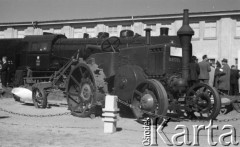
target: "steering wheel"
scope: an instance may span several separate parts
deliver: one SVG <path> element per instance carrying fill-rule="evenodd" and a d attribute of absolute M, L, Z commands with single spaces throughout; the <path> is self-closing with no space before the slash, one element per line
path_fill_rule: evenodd
<path fill-rule="evenodd" d="M 111 51 L 116 52 L 116 50 L 120 44 L 120 39 L 118 37 L 112 36 L 114 37 L 111 37 L 107 39 L 102 42 L 101 47 L 102 51 L 110 52 Z"/>

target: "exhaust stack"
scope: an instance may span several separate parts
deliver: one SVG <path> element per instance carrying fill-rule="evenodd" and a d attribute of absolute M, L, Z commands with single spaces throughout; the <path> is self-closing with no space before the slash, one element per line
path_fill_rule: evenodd
<path fill-rule="evenodd" d="M 177 35 L 179 36 L 182 47 L 182 78 L 186 80 L 188 79 L 189 73 L 189 65 L 191 50 L 191 39 L 194 34 L 194 33 L 193 29 L 189 26 L 189 18 L 188 9 L 184 9 L 183 18 L 183 23 L 182 27 L 178 30 Z"/>
<path fill-rule="evenodd" d="M 146 37 L 146 44 L 149 45 L 151 44 L 151 30 L 153 29 L 147 28 L 145 29 Z"/>

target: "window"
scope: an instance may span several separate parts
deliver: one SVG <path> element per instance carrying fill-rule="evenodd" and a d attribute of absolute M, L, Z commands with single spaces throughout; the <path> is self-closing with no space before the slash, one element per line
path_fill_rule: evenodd
<path fill-rule="evenodd" d="M 86 28 L 87 32 L 85 32 L 89 34 L 89 38 L 92 38 L 97 36 L 95 33 L 95 28 L 87 28 L 87 30 Z"/>
<path fill-rule="evenodd" d="M 200 35 L 199 31 L 200 33 L 199 24 L 200 23 L 191 23 L 190 26 L 192 28 L 194 32 L 194 34 L 192 38 L 194 40 L 198 40 L 200 38 L 199 33 Z"/>
<path fill-rule="evenodd" d="M 74 38 L 83 38 L 83 36 L 82 29 L 74 29 Z"/>
<path fill-rule="evenodd" d="M 240 39 L 240 21 L 237 21 L 236 24 L 235 37 L 235 38 Z"/>
<path fill-rule="evenodd" d="M 159 36 L 158 32 L 157 34 L 156 24 L 147 24 L 146 28 L 151 28 L 152 29 L 151 34 L 151 36 Z"/>
<path fill-rule="evenodd" d="M 0 32 L 0 38 L 4 38 L 4 32 Z"/>
<path fill-rule="evenodd" d="M 109 27 L 108 30 L 110 36 L 119 36 L 117 28 L 117 26 L 111 26 L 113 27 Z"/>
<path fill-rule="evenodd" d="M 204 34 L 204 39 L 217 39 L 217 33 L 216 22 L 207 22 L 205 23 Z"/>
<path fill-rule="evenodd" d="M 54 29 L 53 32 L 55 34 L 61 34 L 61 29 Z"/>
<path fill-rule="evenodd" d="M 127 25 L 124 26 L 123 24 L 122 29 L 123 30 L 132 30 L 131 27 L 132 26 L 125 26 Z"/>
<path fill-rule="evenodd" d="M 173 30 L 171 24 L 163 24 L 162 23 L 161 28 L 164 27 L 169 28 L 168 34 L 169 36 L 173 35 L 177 35 L 176 34 Z M 161 33 L 161 32 L 160 31 L 160 33 Z M 159 35 L 160 35 L 160 34 L 159 33 Z"/>
<path fill-rule="evenodd" d="M 17 33 L 17 37 L 20 38 L 24 38 L 25 37 L 24 32 L 25 31 L 18 31 Z"/>

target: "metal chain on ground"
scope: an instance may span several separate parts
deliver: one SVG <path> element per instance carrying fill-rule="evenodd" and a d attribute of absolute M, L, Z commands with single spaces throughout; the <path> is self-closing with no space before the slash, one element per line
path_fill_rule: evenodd
<path fill-rule="evenodd" d="M 179 118 L 162 115 L 160 115 L 153 113 L 152 113 L 148 111 L 143 110 L 141 109 L 142 112 L 152 116 L 156 118 L 163 118 L 170 119 L 178 121 L 193 122 L 209 122 L 209 120 L 201 120 L 197 119 L 191 120 L 186 118 L 186 119 Z M 230 118 L 218 120 L 213 120 L 213 122 L 225 122 L 236 121 L 240 120 L 240 117 L 236 118 Z M 134 106 L 122 100 L 118 99 L 118 103 L 119 102 L 124 105 L 131 108 L 134 108 Z"/>
<path fill-rule="evenodd" d="M 27 114 L 14 112 L 4 109 L 0 107 L 0 111 L 1 111 L 15 115 L 29 117 L 40 117 L 38 118 L 49 117 L 60 116 L 72 114 L 69 112 L 67 112 L 55 114 L 40 115 Z"/>

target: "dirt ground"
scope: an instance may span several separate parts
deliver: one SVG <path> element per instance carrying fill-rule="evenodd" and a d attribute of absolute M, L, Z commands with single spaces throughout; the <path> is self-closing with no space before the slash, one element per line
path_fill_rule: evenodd
<path fill-rule="evenodd" d="M 32 105 L 16 102 L 13 98 L 0 98 L 0 147 L 77 147 L 91 147 L 95 146 L 108 147 L 138 147 L 143 146 L 142 142 L 144 135 L 144 129 L 142 124 L 136 122 L 134 118 L 117 117 L 120 119 L 117 123 L 117 132 L 110 134 L 105 134 L 103 130 L 103 122 L 101 117 L 97 117 L 93 119 L 89 118 L 79 118 L 71 115 L 51 116 L 48 115 L 61 114 L 70 111 L 65 107 L 52 107 L 48 109 L 37 109 Z M 236 130 L 236 140 L 240 141 L 240 120 L 228 121 L 229 118 L 240 118 L 240 115 L 235 110 L 225 115 L 218 115 L 219 120 L 227 119 L 223 122 L 214 122 L 214 125 L 218 125 L 219 129 L 213 131 L 213 141 L 217 142 L 219 147 L 221 145 L 218 140 L 220 135 L 230 131 L 228 130 L 221 130 L 222 127 L 227 124 L 232 125 Z M 189 128 L 189 133 L 190 141 L 193 141 L 194 132 L 193 129 L 193 125 L 208 125 L 210 122 L 170 122 L 164 131 L 170 140 L 176 133 L 182 132 L 184 130 L 175 130 L 174 128 L 178 125 L 184 125 Z M 208 133 L 206 129 L 200 132 L 199 141 L 199 146 L 210 146 L 208 143 Z M 157 141 L 159 146 L 168 146 L 163 141 L 158 134 Z M 230 142 L 230 136 L 225 139 Z M 50 117 L 39 117 L 40 115 L 48 116 Z M 184 140 L 180 136 L 179 141 Z M 24 114 L 24 116 L 14 113 Z M 28 115 L 30 115 L 37 115 L 34 117 Z M 229 146 L 235 146 L 234 144 Z"/>

